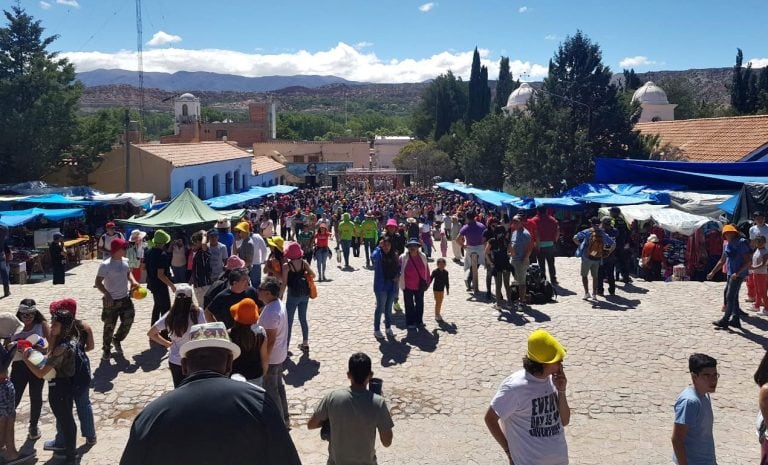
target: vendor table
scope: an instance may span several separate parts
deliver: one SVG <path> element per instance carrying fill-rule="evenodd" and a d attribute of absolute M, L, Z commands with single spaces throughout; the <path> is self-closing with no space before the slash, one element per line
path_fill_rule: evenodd
<path fill-rule="evenodd" d="M 64 241 L 64 245 L 67 257 L 67 265 L 71 266 L 80 264 L 81 260 L 89 258 L 90 240 L 89 236 L 85 236 L 80 238 Z"/>

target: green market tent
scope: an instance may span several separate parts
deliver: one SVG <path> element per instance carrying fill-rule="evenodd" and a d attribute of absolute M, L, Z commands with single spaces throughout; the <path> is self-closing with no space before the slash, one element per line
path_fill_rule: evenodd
<path fill-rule="evenodd" d="M 139 227 L 147 229 L 170 228 L 182 228 L 195 226 L 210 227 L 219 219 L 223 217 L 235 220 L 244 216 L 245 210 L 241 209 L 237 210 L 217 211 L 208 206 L 189 189 L 186 189 L 161 209 L 152 211 L 143 216 L 130 218 L 125 220 L 116 220 L 116 222 L 123 225 Z"/>

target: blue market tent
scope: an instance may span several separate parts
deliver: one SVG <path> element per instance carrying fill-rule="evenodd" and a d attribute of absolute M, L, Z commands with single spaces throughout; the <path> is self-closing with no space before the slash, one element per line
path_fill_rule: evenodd
<path fill-rule="evenodd" d="M 97 201 L 81 200 L 75 200 L 64 196 L 60 194 L 47 194 L 45 195 L 36 195 L 16 200 L 17 203 L 22 203 L 42 205 L 55 205 L 78 206 L 91 206 L 97 204 Z"/>
<path fill-rule="evenodd" d="M 16 227 L 30 222 L 42 217 L 49 221 L 60 221 L 66 219 L 77 218 L 81 218 L 85 216 L 84 210 L 80 208 L 68 209 L 54 209 L 32 208 L 33 209 L 20 210 L 0 211 L 0 223 L 8 227 Z"/>
<path fill-rule="evenodd" d="M 597 161 L 594 181 L 600 183 L 620 183 L 653 184 L 664 183 L 681 184 L 692 190 L 707 190 L 732 188 L 749 182 L 754 183 L 768 183 L 768 162 L 754 162 L 712 163 L 659 161 L 599 158 Z"/>
<path fill-rule="evenodd" d="M 473 194 L 479 201 L 485 203 L 490 204 L 497 207 L 502 207 L 505 203 L 509 202 L 520 201 L 520 198 L 507 193 L 494 191 L 478 190 L 479 191 Z"/>
<path fill-rule="evenodd" d="M 736 194 L 729 199 L 723 202 L 719 206 L 719 208 L 728 214 L 732 215 L 740 201 L 740 195 Z"/>
<path fill-rule="evenodd" d="M 210 198 L 204 201 L 206 204 L 215 209 L 225 209 L 235 205 L 244 204 L 270 195 L 281 194 L 286 194 L 292 192 L 298 188 L 293 186 L 277 185 L 269 187 L 261 187 L 255 186 L 244 192 Z"/>
<path fill-rule="evenodd" d="M 678 190 L 683 186 L 671 184 L 662 185 L 656 184 L 652 185 L 636 184 L 618 184 L 586 183 L 575 187 L 561 194 L 561 198 L 569 198 L 581 203 L 594 203 L 612 205 L 627 205 L 647 203 L 658 204 L 669 204 L 670 200 L 668 192 L 674 190 Z"/>

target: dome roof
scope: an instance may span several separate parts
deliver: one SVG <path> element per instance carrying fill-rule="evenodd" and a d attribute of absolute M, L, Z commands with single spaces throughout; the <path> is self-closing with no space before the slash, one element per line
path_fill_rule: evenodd
<path fill-rule="evenodd" d="M 648 81 L 641 87 L 635 91 L 632 98 L 632 102 L 638 101 L 639 103 L 658 104 L 669 104 L 666 93 L 659 87 L 655 85 L 652 81 Z"/>
<path fill-rule="evenodd" d="M 195 100 L 196 98 L 193 94 L 189 93 L 184 93 L 178 97 L 178 100 Z"/>
<path fill-rule="evenodd" d="M 505 108 L 508 110 L 512 110 L 518 108 L 522 108 L 526 106 L 533 95 L 535 91 L 528 83 L 524 82 L 518 88 L 511 93 L 508 99 L 507 104 Z"/>

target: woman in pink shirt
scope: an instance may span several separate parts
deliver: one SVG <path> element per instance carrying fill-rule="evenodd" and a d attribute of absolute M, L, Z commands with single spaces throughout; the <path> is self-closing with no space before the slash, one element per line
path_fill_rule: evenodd
<path fill-rule="evenodd" d="M 405 302 L 405 312 L 407 328 L 411 330 L 421 327 L 426 327 L 423 321 L 424 303 L 424 294 L 429 285 L 430 276 L 430 272 L 426 256 L 420 252 L 421 245 L 418 238 L 412 238 L 406 243 L 407 250 L 401 257 L 401 269 L 399 286 L 403 291 Z"/>

